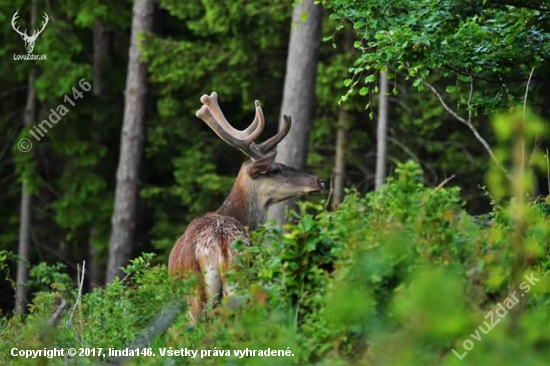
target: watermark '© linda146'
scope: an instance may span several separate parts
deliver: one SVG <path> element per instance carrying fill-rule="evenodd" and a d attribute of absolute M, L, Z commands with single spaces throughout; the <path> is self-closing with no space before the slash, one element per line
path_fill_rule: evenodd
<path fill-rule="evenodd" d="M 516 291 L 515 291 L 507 297 L 502 303 L 498 303 L 496 308 L 494 311 L 498 317 L 495 319 L 492 309 L 487 313 L 484 318 L 490 320 L 490 325 L 487 321 L 483 322 L 486 328 L 480 325 L 475 331 L 475 333 L 470 335 L 471 338 L 480 342 L 483 336 L 478 332 L 480 331 L 484 334 L 488 334 L 500 321 L 503 318 L 508 314 L 508 310 L 511 310 L 515 305 L 519 303 L 519 300 L 516 295 Z M 526 280 L 519 285 L 519 289 L 523 291 L 519 296 L 523 297 L 530 291 L 531 287 L 535 285 L 535 283 L 540 281 L 540 279 L 536 278 L 532 272 L 530 276 L 526 274 L 524 277 Z M 468 353 L 467 351 L 474 349 L 474 341 L 467 339 L 463 342 L 463 346 L 466 351 L 460 355 L 453 347 L 452 351 L 459 360 L 462 360 Z"/>
<path fill-rule="evenodd" d="M 60 104 L 55 110 L 52 108 L 48 117 L 38 124 L 33 126 L 29 133 L 34 137 L 36 141 L 40 141 L 50 129 L 62 119 L 70 110 L 64 104 Z M 63 100 L 71 106 L 74 107 L 77 99 L 83 98 L 83 93 L 78 88 L 74 87 L 72 88 L 73 96 L 73 100 L 67 95 L 64 96 Z M 23 152 L 27 152 L 31 150 L 32 146 L 31 140 L 27 138 L 23 138 L 19 140 L 18 145 L 19 150 Z M 91 84 L 84 79 L 80 79 L 79 84 L 80 88 L 85 92 L 91 91 Z"/>

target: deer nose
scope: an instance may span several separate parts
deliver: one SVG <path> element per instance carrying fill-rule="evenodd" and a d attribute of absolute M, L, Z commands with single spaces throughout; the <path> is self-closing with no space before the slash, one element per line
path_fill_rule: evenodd
<path fill-rule="evenodd" d="M 321 188 L 324 189 L 325 187 L 325 183 L 323 179 L 318 179 L 318 183 Z"/>

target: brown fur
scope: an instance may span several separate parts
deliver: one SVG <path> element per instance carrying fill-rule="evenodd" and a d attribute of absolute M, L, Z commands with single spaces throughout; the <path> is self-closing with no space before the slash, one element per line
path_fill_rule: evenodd
<path fill-rule="evenodd" d="M 224 291 L 228 292 L 224 274 L 231 267 L 235 254 L 230 245 L 240 236 L 248 245 L 248 237 L 243 226 L 234 218 L 213 213 L 209 213 L 192 221 L 183 235 L 179 238 L 171 252 L 169 260 L 169 270 L 171 274 L 183 277 L 187 275 L 198 275 L 198 281 L 196 290 L 198 296 L 189 297 L 190 313 L 195 319 L 204 312 L 206 304 L 211 300 L 215 306 L 220 302 Z M 210 299 L 207 293 L 207 284 L 204 277 L 212 267 L 214 265 L 219 274 L 222 286 Z"/>
<path fill-rule="evenodd" d="M 207 214 L 192 221 L 172 249 L 169 260 L 169 272 L 177 276 L 195 275 L 199 278 L 195 294 L 189 298 L 190 314 L 194 321 L 203 313 L 206 305 L 214 306 L 220 303 L 222 297 L 232 295 L 232 290 L 227 282 L 226 273 L 232 266 L 237 253 L 231 246 L 239 236 L 249 246 L 247 231 L 256 229 L 265 219 L 267 206 L 294 197 L 323 190 L 323 182 L 314 176 L 282 164 L 274 163 L 276 146 L 289 132 L 291 124 L 291 117 L 284 116 L 284 123 L 278 133 L 259 145 L 252 142 L 263 130 L 265 123 L 260 103 L 256 101 L 256 116 L 253 123 L 245 131 L 238 131 L 231 127 L 223 115 L 217 101 L 217 93 L 213 92 L 210 96 L 206 95 L 201 96 L 202 107 L 195 114 L 211 127 L 214 132 L 230 145 L 238 148 L 251 158 L 243 163 L 230 193 L 220 208 L 215 212 Z"/>
<path fill-rule="evenodd" d="M 250 160 L 243 164 L 235 181 L 233 188 L 221 207 L 215 212 L 207 214 L 192 221 L 172 249 L 169 260 L 169 270 L 172 274 L 183 277 L 189 274 L 198 276 L 196 295 L 189 298 L 190 312 L 191 317 L 196 320 L 204 311 L 207 305 L 216 306 L 224 296 L 230 295 L 232 291 L 227 283 L 225 273 L 232 267 L 234 259 L 237 254 L 231 245 L 239 236 L 248 245 L 248 230 L 255 230 L 265 219 L 267 206 L 271 203 L 287 198 L 320 190 L 323 184 L 314 176 L 274 162 L 273 158 L 266 163 L 265 169 L 260 169 L 263 174 L 255 177 L 256 171 L 252 171 L 258 163 Z M 268 170 L 275 167 L 284 172 L 271 176 Z"/>

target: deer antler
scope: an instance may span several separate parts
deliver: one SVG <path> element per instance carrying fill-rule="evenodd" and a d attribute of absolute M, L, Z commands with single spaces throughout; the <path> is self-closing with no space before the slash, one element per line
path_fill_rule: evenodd
<path fill-rule="evenodd" d="M 291 125 L 291 120 L 289 116 L 284 116 L 284 124 L 278 133 L 259 145 L 253 142 L 262 133 L 265 126 L 265 121 L 262 109 L 259 101 L 255 100 L 256 113 L 253 122 L 244 130 L 238 130 L 231 126 L 223 114 L 219 106 L 217 93 L 214 92 L 210 95 L 203 95 L 200 99 L 203 105 L 196 113 L 196 116 L 202 120 L 224 141 L 230 145 L 237 148 L 253 160 L 257 160 L 267 156 L 288 133 Z"/>
<path fill-rule="evenodd" d="M 28 34 L 27 36 L 26 31 L 25 29 L 24 33 L 23 33 L 19 31 L 19 27 L 18 25 L 16 29 L 16 20 L 19 16 L 18 15 L 18 11 L 16 11 L 13 16 L 12 19 L 11 24 L 13 29 L 19 34 L 23 37 L 28 38 Z"/>

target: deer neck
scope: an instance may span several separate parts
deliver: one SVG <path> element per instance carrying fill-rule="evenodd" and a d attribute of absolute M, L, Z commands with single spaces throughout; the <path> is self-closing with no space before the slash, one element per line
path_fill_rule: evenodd
<path fill-rule="evenodd" d="M 259 199 L 256 191 L 252 189 L 238 176 L 232 189 L 228 196 L 220 208 L 216 212 L 219 214 L 232 217 L 238 221 L 244 226 L 249 228 L 249 230 L 255 230 L 265 219 L 267 202 L 263 202 Z"/>

